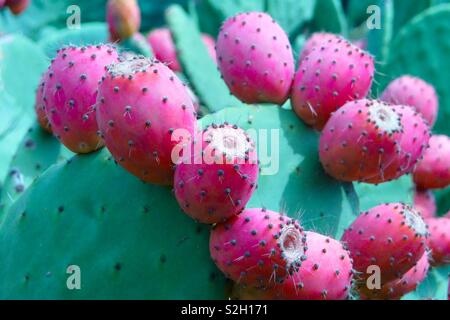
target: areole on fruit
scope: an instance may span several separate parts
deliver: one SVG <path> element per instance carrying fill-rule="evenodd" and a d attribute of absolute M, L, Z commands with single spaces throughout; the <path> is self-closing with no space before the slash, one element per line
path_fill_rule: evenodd
<path fill-rule="evenodd" d="M 410 227 L 415 231 L 417 235 L 424 237 L 428 235 L 427 226 L 419 212 L 413 208 L 409 206 L 405 206 L 403 210 L 406 225 Z"/>
<path fill-rule="evenodd" d="M 222 163 L 224 157 L 226 162 L 230 163 L 236 160 L 240 162 L 250 160 L 248 157 L 250 150 L 255 149 L 249 138 L 243 130 L 239 129 L 235 126 L 232 127 L 228 126 L 215 126 L 213 130 L 205 130 L 203 138 L 207 144 L 207 146 L 203 152 L 203 160 L 207 163 Z M 215 161 L 210 161 L 212 157 Z"/>
<path fill-rule="evenodd" d="M 378 127 L 380 131 L 390 134 L 392 134 L 396 132 L 400 132 L 402 129 L 401 122 L 401 118 L 398 113 L 397 113 L 390 107 L 384 104 L 374 104 L 368 113 L 370 121 Z"/>
<path fill-rule="evenodd" d="M 126 58 L 120 58 L 120 63 L 111 64 L 107 68 L 108 73 L 112 76 L 127 76 L 135 74 L 139 72 L 144 72 L 155 62 L 152 60 L 140 58 L 134 56 Z"/>
<path fill-rule="evenodd" d="M 302 263 L 307 246 L 307 238 L 302 228 L 297 221 L 279 213 L 261 208 L 245 209 L 240 215 L 234 216 L 225 222 L 216 225 L 211 232 L 210 243 L 210 250 L 212 258 L 221 271 L 231 279 L 238 283 L 255 287 L 270 287 L 288 280 L 301 269 Z"/>
<path fill-rule="evenodd" d="M 303 254 L 303 250 L 302 235 L 298 229 L 291 225 L 286 225 L 281 231 L 278 241 L 279 246 L 282 252 L 282 254 L 288 266 L 292 265 L 299 261 Z"/>

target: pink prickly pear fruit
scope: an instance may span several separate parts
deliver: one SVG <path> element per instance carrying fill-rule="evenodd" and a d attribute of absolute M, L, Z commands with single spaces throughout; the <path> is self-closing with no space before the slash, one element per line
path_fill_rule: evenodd
<path fill-rule="evenodd" d="M 166 28 L 157 28 L 150 32 L 147 37 L 149 43 L 153 51 L 156 58 L 162 62 L 166 63 L 168 67 L 172 70 L 176 72 L 181 72 L 182 70 L 181 66 L 177 58 L 177 54 L 175 45 L 172 38 L 170 30 Z M 202 34 L 202 39 L 212 59 L 216 61 L 215 43 L 214 39 L 210 36 L 206 34 Z"/>
<path fill-rule="evenodd" d="M 249 103 L 268 103 L 282 104 L 287 100 L 295 71 L 293 53 L 286 33 L 268 14 L 260 12 L 250 12 L 236 15 L 226 20 L 222 26 L 219 33 L 216 46 L 218 63 L 222 76 L 232 94 L 244 102 Z"/>
<path fill-rule="evenodd" d="M 426 121 L 418 111 L 412 107 L 400 105 L 395 105 L 391 107 L 401 116 L 401 124 L 403 129 L 402 136 L 399 142 L 400 150 L 399 148 L 400 153 L 396 163 L 393 163 L 394 167 L 397 163 L 399 167 L 398 175 L 402 175 L 408 173 L 412 173 L 414 169 L 423 156 L 428 146 L 431 135 L 430 129 Z"/>
<path fill-rule="evenodd" d="M 29 6 L 30 0 L 6 0 L 5 3 L 5 5 L 9 7 L 10 11 L 15 15 L 18 15 L 25 11 L 28 6 Z"/>
<path fill-rule="evenodd" d="M 41 79 L 39 83 L 38 87 L 36 91 L 35 106 L 35 111 L 39 125 L 41 126 L 41 128 L 50 133 L 52 133 L 51 125 L 50 124 L 47 117 L 45 109 L 46 109 L 45 102 L 43 99 L 43 95 L 45 83 L 44 81 L 45 77 L 45 73 Z"/>
<path fill-rule="evenodd" d="M 360 297 L 365 300 L 398 300 L 405 295 L 415 290 L 420 283 L 426 278 L 430 266 L 429 261 L 428 252 L 425 252 L 414 267 L 409 270 L 398 279 L 393 280 L 385 284 L 379 289 L 373 289 L 371 290 L 366 287 L 362 287 L 360 292 Z"/>
<path fill-rule="evenodd" d="M 311 53 L 313 48 L 324 43 L 330 42 L 336 39 L 340 38 L 340 36 L 332 33 L 322 32 L 316 32 L 311 35 L 305 43 L 302 49 L 299 61 L 300 62 L 308 55 Z"/>
<path fill-rule="evenodd" d="M 65 47 L 57 51 L 57 56 L 53 60 L 46 73 L 43 97 L 46 107 L 46 114 L 54 134 L 67 148 L 76 153 L 88 153 L 98 149 L 104 145 L 99 133 L 95 116 L 96 112 L 96 100 L 98 84 L 105 72 L 106 66 L 118 60 L 118 55 L 116 49 L 109 45 L 98 45 L 96 46 L 77 47 L 75 46 Z"/>
<path fill-rule="evenodd" d="M 146 182 L 163 185 L 173 185 L 173 166 L 178 160 L 178 155 L 172 152 L 176 148 L 189 143 L 195 132 L 196 120 L 195 113 L 191 99 L 184 85 L 174 73 L 161 62 L 139 56 L 135 56 L 109 66 L 106 74 L 99 86 L 99 92 L 97 98 L 97 120 L 101 135 L 108 149 L 119 164 L 131 173 Z"/>
<path fill-rule="evenodd" d="M 424 219 L 429 218 L 435 217 L 437 208 L 436 205 L 435 197 L 432 191 L 428 190 L 420 190 L 416 189 L 414 193 L 414 205 L 415 209 L 419 212 Z"/>
<path fill-rule="evenodd" d="M 438 112 L 438 98 L 434 87 L 430 84 L 419 78 L 407 75 L 405 75 L 394 80 L 387 86 L 381 97 L 383 101 L 397 105 L 405 105 L 413 107 L 419 112 L 420 112 L 430 126 L 433 126 L 436 120 Z"/>
<path fill-rule="evenodd" d="M 429 148 L 424 152 L 423 159 L 419 162 L 414 171 L 413 178 L 417 187 L 423 189 L 437 189 L 444 188 L 450 185 L 450 137 L 443 135 L 432 135 L 429 141 Z"/>
<path fill-rule="evenodd" d="M 108 0 L 106 7 L 106 18 L 108 25 L 110 36 L 111 41 L 115 42 L 123 40 L 128 38 L 132 36 L 139 31 L 141 20 L 141 15 L 139 6 L 136 0 Z"/>
<path fill-rule="evenodd" d="M 210 236 L 210 253 L 213 260 L 221 271 L 228 277 L 239 284 L 255 287 L 268 287 L 276 283 L 289 280 L 291 274 L 297 272 L 301 265 L 304 253 L 306 239 L 302 228 L 297 221 L 274 211 L 258 208 L 244 210 L 240 215 L 235 215 L 225 222 L 215 225 Z"/>
<path fill-rule="evenodd" d="M 291 96 L 292 106 L 297 115 L 307 124 L 318 130 L 323 128 L 333 112 L 337 110 L 349 101 L 365 98 L 368 93 L 372 83 L 374 72 L 374 61 L 371 55 L 341 37 L 336 36 L 312 48 L 310 53 L 301 61 L 295 76 Z"/>
<path fill-rule="evenodd" d="M 440 218 L 430 218 L 425 220 L 428 225 L 428 230 L 430 234 L 428 241 L 428 247 L 430 248 L 432 257 L 431 262 L 432 266 L 437 266 L 447 264 L 450 262 L 450 219 L 445 217 Z"/>
<path fill-rule="evenodd" d="M 343 300 L 348 297 L 351 289 L 353 276 L 352 262 L 348 252 L 343 247 L 341 242 L 326 236 L 312 232 L 306 232 L 307 246 L 305 253 L 304 259 L 298 272 L 294 273 L 281 284 L 277 284 L 265 291 L 272 293 L 272 299 L 303 300 Z"/>
<path fill-rule="evenodd" d="M 182 209 L 192 218 L 203 223 L 215 223 L 222 222 L 233 216 L 242 212 L 257 186 L 258 172 L 259 170 L 255 145 L 245 131 L 237 127 L 228 124 L 218 125 L 213 124 L 205 129 L 201 135 L 200 141 L 195 141 L 190 156 L 184 157 L 185 161 L 178 164 L 175 171 L 174 184 L 175 196 Z M 196 144 L 200 144 L 200 148 L 196 148 Z"/>
<path fill-rule="evenodd" d="M 379 266 L 381 285 L 399 278 L 406 272 L 414 266 L 424 253 L 426 248 L 426 241 L 428 234 L 426 225 L 420 215 L 413 207 L 400 203 L 391 203 L 377 206 L 367 211 L 360 214 L 344 233 L 342 240 L 347 246 L 350 252 L 353 262 L 354 269 L 358 272 L 358 279 L 361 281 L 360 286 L 366 286 L 365 280 L 373 273 L 367 269 L 371 266 Z"/>
<path fill-rule="evenodd" d="M 428 128 L 421 117 L 416 114 L 410 107 L 393 107 L 379 101 L 363 99 L 349 102 L 338 110 L 334 112 L 324 128 L 320 138 L 320 160 L 326 172 L 334 178 L 344 181 L 358 181 L 375 184 L 385 182 L 399 177 L 406 173 L 410 172 L 427 145 L 429 134 Z"/>

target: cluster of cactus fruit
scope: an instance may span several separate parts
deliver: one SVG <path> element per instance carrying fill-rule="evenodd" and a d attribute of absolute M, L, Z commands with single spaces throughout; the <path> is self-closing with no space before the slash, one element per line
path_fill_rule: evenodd
<path fill-rule="evenodd" d="M 152 226 L 171 229 L 161 231 L 160 247 L 153 247 L 162 265 L 169 259 L 162 250 L 169 250 L 176 237 L 182 237 L 193 250 L 207 242 L 207 237 L 191 239 L 186 233 L 197 227 L 209 230 L 209 256 L 224 277 L 233 281 L 232 297 L 240 299 L 294 299 L 339 300 L 354 298 L 369 299 L 399 299 L 411 292 L 426 278 L 430 268 L 450 263 L 450 216 L 438 217 L 433 190 L 450 186 L 450 137 L 430 133 L 438 117 L 438 95 L 432 85 L 417 77 L 405 75 L 393 80 L 376 99 L 369 97 L 376 74 L 374 57 L 359 44 L 333 33 L 316 32 L 304 43 L 297 62 L 288 35 L 270 14 L 258 11 L 233 14 L 222 23 L 216 41 L 207 34 L 198 35 L 206 56 L 216 64 L 222 78 L 240 108 L 229 108 L 201 118 L 202 98 L 210 102 L 210 96 L 192 84 L 198 98 L 181 77 L 180 72 L 190 73 L 176 49 L 176 35 L 167 28 L 158 28 L 148 34 L 147 41 L 155 58 L 124 51 L 121 46 L 138 33 L 141 22 L 140 11 L 137 1 L 109 0 L 107 7 L 109 40 L 117 44 L 66 45 L 58 49 L 36 87 L 35 114 L 43 135 L 52 135 L 71 152 L 82 155 L 55 165 L 44 173 L 4 215 L 0 232 L 0 243 L 18 235 L 13 230 L 28 219 L 34 221 L 51 208 L 50 204 L 35 208 L 40 195 L 56 201 L 46 190 L 58 193 L 59 174 L 89 183 L 89 176 L 82 179 L 76 175 L 103 173 L 101 182 L 95 182 L 93 187 L 102 187 L 103 181 L 141 204 L 150 190 L 151 200 L 169 203 L 170 210 L 177 206 L 189 217 L 176 217 L 177 226 L 167 226 L 163 203 L 150 221 Z M 352 184 L 383 185 L 411 174 L 415 185 L 414 204 L 399 201 L 380 203 L 343 222 L 342 237 L 326 235 L 323 229 L 318 232 L 306 221 L 286 214 L 283 208 L 267 208 L 252 201 L 261 183 L 270 184 L 278 176 L 264 177 L 260 154 L 261 142 L 246 131 L 240 120 L 248 107 L 247 125 L 273 120 L 253 117 L 255 107 L 246 104 L 258 104 L 257 108 L 271 110 L 267 115 L 282 119 L 293 133 L 289 139 L 308 146 L 307 153 L 317 153 L 318 170 L 324 170 L 324 177 L 339 184 L 338 192 Z M 217 298 L 223 286 L 194 278 L 178 287 L 196 292 L 186 297 Z M 109 210 L 103 191 L 96 200 L 92 189 L 88 195 L 82 192 L 71 200 L 83 202 L 82 206 L 100 208 L 102 220 Z M 201 249 L 186 267 L 214 269 Z M 19 194 L 28 186 L 22 185 L 20 169 L 12 168 L 9 182 Z M 120 235 L 120 215 L 127 215 L 127 203 L 111 205 L 122 211 L 112 218 Z M 368 285 L 373 265 L 379 269 L 379 286 L 374 288 Z M 295 117 L 313 141 L 300 141 L 308 135 L 295 135 Z M 133 245 L 142 240 L 139 232 L 148 232 L 139 226 L 129 243 Z M 300 160 L 294 156 L 285 159 L 280 154 L 281 166 Z M 113 267 L 116 273 L 129 266 L 116 260 Z M 111 171 L 110 161 L 122 167 L 127 173 Z M 28 290 L 21 285 L 11 284 L 19 296 Z M 131 190 L 120 190 L 119 179 L 127 180 Z M 149 279 L 157 278 L 158 266 L 151 265 Z M 119 260 L 127 254 L 104 247 Z M 159 297 L 170 298 L 170 293 L 160 284 Z M 326 213 L 321 213 L 328 228 L 335 228 L 336 221 L 326 220 Z M 0 267 L 0 276 L 14 273 L 13 269 Z M 45 235 L 43 242 L 47 246 L 58 239 Z M 66 263 L 84 254 L 81 250 L 66 259 Z M 131 217 L 131 226 L 138 226 L 142 218 Z M 66 214 L 66 206 L 57 205 L 58 215 Z M 12 292 L 0 289 L 0 296 L 9 296 Z M 135 185 L 136 178 L 146 183 L 144 187 Z M 144 215 L 154 209 L 144 204 Z M 163 269 L 163 276 L 170 278 L 169 270 Z M 167 195 L 164 185 L 174 188 Z M 183 264 L 180 253 L 174 261 Z M 164 243 L 165 232 L 173 232 Z M 135 250 L 145 255 L 142 245 Z M 26 273 L 24 282 L 30 282 L 30 275 Z M 100 263 L 99 268 L 107 273 L 105 265 Z M 138 278 L 127 275 L 133 284 Z M 54 265 L 44 263 L 40 270 Z M 293 110 L 285 110 L 287 101 Z M 74 190 L 83 184 L 75 182 Z M 0 247 L 0 255 L 8 249 Z M 109 297 L 116 295 L 99 291 Z M 64 235 L 60 229 L 55 235 Z"/>

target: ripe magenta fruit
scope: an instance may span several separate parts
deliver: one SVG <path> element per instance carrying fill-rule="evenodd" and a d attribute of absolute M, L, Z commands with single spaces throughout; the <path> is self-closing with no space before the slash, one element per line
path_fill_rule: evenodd
<path fill-rule="evenodd" d="M 109 66 L 107 74 L 99 86 L 99 92 L 97 100 L 97 121 L 106 146 L 119 164 L 134 175 L 147 182 L 165 185 L 171 185 L 173 181 L 173 167 L 178 159 L 172 159 L 172 151 L 176 146 L 189 143 L 195 131 L 196 122 L 195 113 L 191 99 L 184 85 L 173 72 L 162 63 L 158 61 L 136 56 Z M 180 134 L 176 140 L 172 135 L 175 130 L 181 130 L 184 136 Z"/>
<path fill-rule="evenodd" d="M 227 277 L 240 284 L 257 287 L 261 286 L 266 287 L 285 280 L 289 282 L 290 274 L 297 272 L 301 264 L 305 246 L 305 235 L 302 228 L 297 221 L 274 211 L 257 208 L 244 210 L 240 215 L 235 215 L 225 222 L 216 225 L 211 232 L 210 241 L 210 255 L 218 267 Z"/>
<path fill-rule="evenodd" d="M 369 275 L 367 268 L 372 265 L 380 267 L 381 277 L 381 285 L 399 278 L 406 272 L 413 267 L 424 254 L 426 247 L 426 238 L 428 234 L 425 223 L 418 212 L 411 207 L 401 203 L 391 203 L 377 206 L 365 212 L 361 213 L 345 232 L 341 240 L 347 245 L 353 260 L 354 269 L 358 272 L 358 277 L 361 281 L 360 286 L 366 286 L 364 282 Z"/>
<path fill-rule="evenodd" d="M 408 106 L 394 107 L 375 100 L 362 99 L 349 102 L 334 113 L 324 128 L 320 138 L 320 160 L 326 172 L 338 180 L 347 181 L 358 181 L 377 184 L 397 178 L 411 171 L 426 147 L 429 137 L 428 127 L 421 116 L 416 113 Z"/>
<path fill-rule="evenodd" d="M 60 49 L 46 72 L 43 96 L 46 107 L 46 113 L 54 135 L 70 150 L 77 153 L 87 153 L 98 149 L 103 146 L 103 142 L 98 133 L 98 126 L 95 118 L 96 110 L 96 101 L 98 84 L 105 72 L 106 66 L 118 60 L 118 55 L 114 47 L 107 45 L 98 45 L 96 46 L 79 47 L 71 46 Z"/>
<path fill-rule="evenodd" d="M 205 129 L 201 135 L 201 141 L 195 141 L 202 146 L 197 149 L 194 143 L 191 157 L 185 157 L 185 163 L 178 164 L 175 171 L 174 183 L 175 195 L 179 204 L 189 216 L 203 223 L 215 223 L 224 221 L 234 215 L 238 214 L 243 210 L 257 186 L 258 166 L 256 150 L 253 142 L 245 132 L 236 126 L 226 124 L 222 125 L 213 124 Z"/>
<path fill-rule="evenodd" d="M 409 270 L 398 279 L 393 280 L 385 284 L 379 289 L 374 289 L 370 290 L 366 287 L 362 287 L 363 291 L 359 291 L 361 299 L 384 300 L 397 300 L 399 299 L 408 293 L 414 291 L 421 282 L 426 278 L 430 265 L 428 259 L 428 252 L 425 252 L 414 267 Z"/>
<path fill-rule="evenodd" d="M 294 61 L 291 47 L 287 35 L 279 25 L 267 13 L 257 12 L 249 12 L 232 16 L 224 22 L 220 30 L 217 41 L 217 56 L 219 68 L 223 78 L 232 93 L 243 102 L 250 103 L 261 103 L 268 102 L 278 104 L 282 104 L 287 100 L 289 93 L 294 73 Z"/>
<path fill-rule="evenodd" d="M 422 159 L 415 168 L 413 176 L 416 186 L 421 189 L 435 189 L 444 188 L 450 185 L 450 138 L 444 135 L 433 135 L 429 141 L 429 148 L 425 151 Z"/>
<path fill-rule="evenodd" d="M 364 98 L 368 93 L 372 83 L 374 72 L 374 62 L 372 56 L 341 37 L 336 36 L 327 39 L 322 43 L 311 48 L 311 52 L 302 60 L 295 75 L 291 96 L 292 107 L 298 116 L 307 124 L 318 130 L 323 128 L 333 112 L 337 110 L 347 102 Z"/>
<path fill-rule="evenodd" d="M 39 125 L 46 131 L 50 133 L 52 133 L 51 126 L 48 120 L 45 109 L 46 109 L 45 102 L 43 99 L 43 95 L 45 82 L 44 83 L 45 74 L 44 74 L 41 79 L 39 83 L 38 87 L 36 91 L 35 106 L 35 111 Z"/>
<path fill-rule="evenodd" d="M 332 41 L 340 37 L 337 35 L 332 33 L 322 32 L 316 32 L 311 35 L 305 43 L 302 49 L 299 61 L 302 61 L 305 57 L 311 53 L 313 48 L 319 45 L 327 43 L 328 41 Z"/>
<path fill-rule="evenodd" d="M 405 75 L 394 80 L 387 86 L 381 97 L 381 100 L 397 105 L 406 105 L 414 107 L 417 111 L 421 113 L 430 126 L 433 126 L 436 120 L 438 112 L 438 98 L 434 87 L 423 80 L 419 78 L 407 75 Z"/>
<path fill-rule="evenodd" d="M 435 266 L 447 264 L 450 262 L 450 219 L 445 217 L 440 218 L 430 218 L 425 220 L 428 225 L 430 235 L 428 241 L 428 245 L 431 251 L 432 258 L 430 262 Z"/>

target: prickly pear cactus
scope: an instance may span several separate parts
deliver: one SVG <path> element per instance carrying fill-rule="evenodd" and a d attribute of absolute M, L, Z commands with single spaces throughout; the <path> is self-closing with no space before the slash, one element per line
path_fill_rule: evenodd
<path fill-rule="evenodd" d="M 211 226 L 197 223 L 183 213 L 171 189 L 144 183 L 122 169 L 114 160 L 106 148 L 88 155 L 73 155 L 52 136 L 39 128 L 34 111 L 35 91 L 42 73 L 61 46 L 73 44 L 78 46 L 112 42 L 106 23 L 106 0 L 33 0 L 21 14 L 15 15 L 4 7 L 0 14 L 0 299 L 226 299 L 230 297 L 230 283 L 215 266 L 208 247 Z M 297 219 L 307 231 L 317 231 L 339 240 L 358 213 L 387 202 L 413 203 L 414 185 L 410 176 L 377 185 L 339 182 L 326 174 L 319 159 L 318 146 L 321 133 L 305 125 L 293 112 L 289 99 L 281 106 L 269 104 L 245 104 L 231 94 L 202 39 L 202 33 L 217 38 L 222 22 L 238 13 L 256 11 L 268 13 L 286 32 L 297 64 L 303 47 L 313 32 L 330 32 L 339 34 L 373 55 L 378 64 L 369 98 L 378 98 L 389 81 L 406 74 L 417 76 L 434 86 L 438 94 L 440 112 L 432 133 L 450 134 L 448 119 L 450 115 L 450 62 L 450 5 L 448 0 L 416 0 L 413 5 L 407 0 L 181 0 L 159 1 L 138 0 L 142 22 L 139 31 L 125 41 L 114 43 L 123 57 L 132 58 L 136 55 L 154 56 L 146 36 L 153 28 L 169 28 L 182 71 L 177 74 L 191 89 L 190 96 L 195 101 L 199 128 L 226 122 L 244 128 L 256 143 L 260 170 L 257 188 L 246 207 L 275 210 Z M 449 265 L 431 268 L 426 279 L 403 299 L 447 299 Z M 439 217 L 450 211 L 450 188 L 435 191 Z M 254 50 L 259 44 L 239 42 Z M 380 23 L 379 28 L 370 28 L 370 22 Z M 273 42 L 279 37 L 271 34 Z"/>
<path fill-rule="evenodd" d="M 246 130 L 259 145 L 258 156 L 261 170 L 258 182 L 258 187 L 250 201 L 247 207 L 266 207 L 271 210 L 282 211 L 291 216 L 300 220 L 304 226 L 334 236 L 339 235 L 354 217 L 358 210 L 356 195 L 351 185 L 338 182 L 325 174 L 318 160 L 318 134 L 309 128 L 295 116 L 294 111 L 286 110 L 274 105 L 264 105 L 262 106 L 249 106 L 245 108 L 228 108 L 217 113 L 205 116 L 200 122 L 201 127 L 213 123 L 219 124 L 226 122 L 236 125 Z"/>
<path fill-rule="evenodd" d="M 226 297 L 224 278 L 210 260 L 208 247 L 209 227 L 195 222 L 182 213 L 169 188 L 144 184 L 116 165 L 107 150 L 84 156 L 77 156 L 63 163 L 56 164 L 43 174 L 8 211 L 0 227 L 0 254 L 2 261 L 0 268 L 0 276 L 3 280 L 0 289 L 0 299 L 36 298 L 43 299 L 143 299 L 222 299 Z M 81 290 L 69 290 L 67 284 L 71 268 L 67 274 L 68 266 L 79 266 Z"/>
<path fill-rule="evenodd" d="M 2 216 L 1 212 L 6 212 L 18 197 L 22 195 L 32 182 L 51 165 L 55 163 L 69 158 L 73 155 L 70 151 L 60 144 L 58 140 L 48 133 L 41 129 L 39 125 L 36 124 L 29 129 L 20 143 L 18 148 L 13 157 L 8 170 L 0 198 L 0 221 Z"/>

